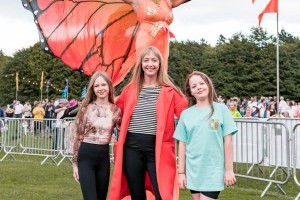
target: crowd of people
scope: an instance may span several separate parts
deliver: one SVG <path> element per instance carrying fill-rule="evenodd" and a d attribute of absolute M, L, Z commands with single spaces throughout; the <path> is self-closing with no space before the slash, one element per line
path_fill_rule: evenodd
<path fill-rule="evenodd" d="M 255 97 L 245 98 L 242 100 L 237 97 L 233 97 L 227 100 L 226 103 L 230 110 L 232 116 L 236 118 L 245 117 L 249 117 L 266 118 L 275 117 L 296 118 L 300 118 L 300 102 L 295 102 L 294 100 L 286 99 L 281 95 L 279 103 L 277 107 L 277 96 L 271 97 L 266 97 L 262 96 L 259 98 Z M 225 101 L 220 95 L 217 101 L 225 103 Z"/>
<path fill-rule="evenodd" d="M 46 99 L 39 101 L 34 101 L 32 105 L 30 101 L 25 101 L 24 104 L 18 100 L 14 100 L 12 103 L 0 108 L 0 117 L 17 118 L 33 118 L 38 120 L 47 119 L 56 119 L 54 118 L 60 119 L 68 117 L 75 117 L 78 111 L 78 107 L 81 103 L 81 101 L 73 99 L 69 100 L 62 98 L 60 99 L 52 100 Z"/>

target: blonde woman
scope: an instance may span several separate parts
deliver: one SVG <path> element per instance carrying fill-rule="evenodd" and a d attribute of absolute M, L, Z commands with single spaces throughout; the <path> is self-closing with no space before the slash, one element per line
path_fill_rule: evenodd
<path fill-rule="evenodd" d="M 174 116 L 180 117 L 180 114 L 187 105 L 187 101 L 181 92 L 171 81 L 165 71 L 162 56 L 158 49 L 154 47 L 146 47 L 141 52 L 136 63 L 130 83 L 124 88 L 116 103 L 121 108 L 123 115 L 118 141 L 115 144 L 115 162 L 109 197 L 108 199 L 113 200 L 129 199 L 136 200 L 154 199 L 159 200 L 164 199 L 178 199 L 179 191 L 177 183 L 177 176 L 175 152 L 175 142 L 172 137 L 174 130 Z"/>

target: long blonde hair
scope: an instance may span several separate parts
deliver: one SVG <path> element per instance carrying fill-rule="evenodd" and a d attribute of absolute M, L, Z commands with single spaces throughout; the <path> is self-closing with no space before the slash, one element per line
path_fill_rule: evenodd
<path fill-rule="evenodd" d="M 166 72 L 164 62 L 162 56 L 160 52 L 157 48 L 152 46 L 148 46 L 143 49 L 139 54 L 137 61 L 134 67 L 133 72 L 131 76 L 129 84 L 134 83 L 137 85 L 138 89 L 137 91 L 138 91 L 137 95 L 139 94 L 142 88 L 144 80 L 144 72 L 142 69 L 142 62 L 145 56 L 149 54 L 151 52 L 158 58 L 159 62 L 159 68 L 157 74 L 157 81 L 159 85 L 164 86 L 168 86 L 172 87 L 179 93 L 183 95 L 179 88 L 175 86 L 171 79 Z"/>
<path fill-rule="evenodd" d="M 108 85 L 109 88 L 108 101 L 113 104 L 114 102 L 114 88 L 111 80 L 107 73 L 100 71 L 96 71 L 92 76 L 90 79 L 90 81 L 87 90 L 86 96 L 82 103 L 81 107 L 79 109 L 78 113 L 76 117 L 77 118 L 76 121 L 81 122 L 82 120 L 85 109 L 90 103 L 94 102 L 97 98 L 93 88 L 95 82 L 97 78 L 102 77 Z"/>
<path fill-rule="evenodd" d="M 185 95 L 187 96 L 188 100 L 189 106 L 195 105 L 197 102 L 196 98 L 191 94 L 191 91 L 189 83 L 191 77 L 194 76 L 200 76 L 204 81 L 207 84 L 209 92 L 208 95 L 209 103 L 211 107 L 212 111 L 209 117 L 211 117 L 214 112 L 213 101 L 217 101 L 217 96 L 213 83 L 209 77 L 204 73 L 199 71 L 194 71 L 188 75 L 186 79 L 184 87 L 185 89 Z"/>

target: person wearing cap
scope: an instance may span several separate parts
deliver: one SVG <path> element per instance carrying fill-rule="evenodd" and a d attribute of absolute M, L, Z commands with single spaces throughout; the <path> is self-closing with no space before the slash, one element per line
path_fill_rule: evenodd
<path fill-rule="evenodd" d="M 73 113 L 71 112 L 77 108 L 77 101 L 74 99 L 73 99 L 69 101 L 69 106 L 68 104 L 66 111 L 65 109 L 64 115 L 60 118 L 64 119 L 62 118 L 75 117 L 76 115 L 76 113 Z"/>

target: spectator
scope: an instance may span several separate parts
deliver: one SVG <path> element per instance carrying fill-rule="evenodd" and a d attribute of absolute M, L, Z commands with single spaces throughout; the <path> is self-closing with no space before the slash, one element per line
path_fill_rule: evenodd
<path fill-rule="evenodd" d="M 247 107 L 245 111 L 245 115 L 243 117 L 247 118 L 251 118 L 252 116 L 251 115 L 252 111 L 251 107 Z"/>
<path fill-rule="evenodd" d="M 66 109 L 63 116 L 62 117 L 62 118 L 75 117 L 76 115 L 76 113 L 72 113 L 72 111 L 76 109 L 78 105 L 77 106 L 77 101 L 75 99 L 71 99 L 73 100 L 70 100 L 68 108 Z"/>
<path fill-rule="evenodd" d="M 276 113 L 275 103 L 274 102 L 272 103 L 268 106 L 266 111 L 267 115 L 267 118 L 269 118 L 275 115 Z"/>
<path fill-rule="evenodd" d="M 25 118 L 31 118 L 32 116 L 32 112 L 31 114 L 32 107 L 29 101 L 26 101 L 24 105 L 23 110 L 24 112 L 23 113 Z"/>
<path fill-rule="evenodd" d="M 261 98 L 263 99 L 260 99 L 260 102 L 258 106 L 259 112 L 259 117 L 262 118 L 266 118 L 267 117 L 266 112 L 266 105 L 265 98 Z"/>
<path fill-rule="evenodd" d="M 239 111 L 237 111 L 237 106 L 236 102 L 233 101 L 229 103 L 229 109 L 230 113 L 233 118 L 241 118 L 242 117 Z"/>
<path fill-rule="evenodd" d="M 12 118 L 14 115 L 14 109 L 9 106 L 11 105 L 7 105 L 6 109 L 5 110 L 6 116 L 10 118 Z"/>
<path fill-rule="evenodd" d="M 252 106 L 252 112 L 251 116 L 254 117 L 260 117 L 259 114 L 260 114 L 259 109 L 257 106 Z"/>
<path fill-rule="evenodd" d="M 18 118 L 22 118 L 23 110 L 24 106 L 19 102 L 21 101 L 16 101 L 16 103 L 14 107 L 15 111 L 14 114 L 15 116 L 13 117 Z"/>
<path fill-rule="evenodd" d="M 42 102 L 38 102 L 36 106 L 33 110 L 32 113 L 34 117 L 35 121 L 34 119 L 34 130 L 36 135 L 41 133 L 42 131 L 42 127 L 43 119 L 45 115 L 45 111 L 43 107 L 42 106 Z"/>
<path fill-rule="evenodd" d="M 0 118 L 4 118 L 5 117 L 5 113 L 3 108 L 1 106 L 0 109 Z"/>
<path fill-rule="evenodd" d="M 53 148 L 56 150 L 62 149 L 63 148 L 62 144 L 63 144 L 64 132 L 64 128 L 62 123 L 62 119 L 66 110 L 67 110 L 67 105 L 68 103 L 66 99 L 61 99 L 57 102 L 59 103 L 55 108 L 54 112 L 56 113 L 56 119 L 55 132 Z"/>
<path fill-rule="evenodd" d="M 279 107 L 278 105 L 279 109 L 278 107 L 279 111 L 278 113 L 282 114 L 283 113 L 286 111 L 287 111 L 287 109 L 288 105 L 286 101 L 285 101 L 283 96 L 280 97 Z"/>

